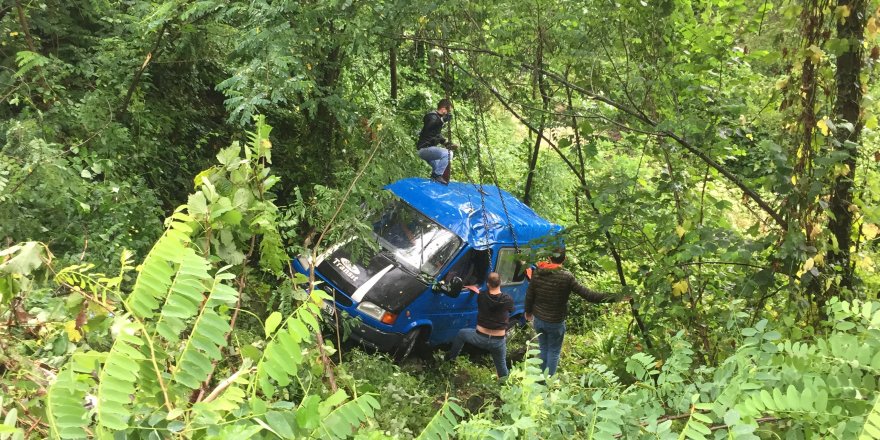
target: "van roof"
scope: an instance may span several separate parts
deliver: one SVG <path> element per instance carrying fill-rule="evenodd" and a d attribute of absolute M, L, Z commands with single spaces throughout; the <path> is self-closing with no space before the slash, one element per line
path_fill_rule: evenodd
<path fill-rule="evenodd" d="M 529 207 L 506 191 L 500 190 L 494 185 L 482 185 L 483 194 L 481 198 L 480 185 L 458 182 L 450 182 L 447 186 L 424 178 L 406 178 L 390 184 L 384 187 L 420 212 L 458 235 L 476 249 L 484 249 L 495 243 L 506 244 L 513 244 L 514 240 L 513 228 L 518 246 L 522 246 L 532 241 L 546 240 L 556 235 L 563 228 L 542 218 Z"/>

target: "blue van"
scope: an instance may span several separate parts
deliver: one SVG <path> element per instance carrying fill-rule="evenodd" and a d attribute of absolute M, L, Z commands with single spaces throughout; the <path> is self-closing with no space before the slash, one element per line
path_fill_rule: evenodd
<path fill-rule="evenodd" d="M 395 197 L 373 221 L 373 235 L 379 250 L 356 259 L 353 255 L 358 245 L 350 240 L 332 246 L 314 262 L 316 279 L 324 282 L 324 289 L 334 297 L 335 304 L 328 302 L 324 309 L 329 316 L 341 310 L 361 321 L 352 331 L 352 338 L 364 344 L 392 354 L 395 360 L 400 361 L 407 357 L 415 346 L 422 344 L 433 346 L 452 342 L 459 330 L 476 326 L 477 302 L 475 290 L 484 288 L 488 272 L 496 271 L 502 276 L 502 290 L 513 297 L 515 304 L 514 318 L 522 318 L 527 284 L 522 259 L 516 255 L 518 249 L 530 249 L 538 243 L 556 235 L 562 228 L 544 219 L 510 194 L 493 186 L 454 182 L 444 185 L 422 178 L 408 178 L 385 186 Z M 304 256 L 293 261 L 297 271 L 308 275 L 309 261 Z"/>

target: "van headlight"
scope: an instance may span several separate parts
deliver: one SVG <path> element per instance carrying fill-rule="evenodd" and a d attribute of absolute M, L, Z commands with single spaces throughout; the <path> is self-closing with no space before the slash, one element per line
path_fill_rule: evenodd
<path fill-rule="evenodd" d="M 301 255 L 297 257 L 297 259 L 298 263 L 307 271 L 309 270 L 311 265 L 310 261 L 310 257 L 304 256 L 305 255 Z"/>
<path fill-rule="evenodd" d="M 388 311 L 373 303 L 367 301 L 363 301 L 357 306 L 357 310 L 366 315 L 385 324 L 391 325 L 396 321 L 397 315 Z"/>

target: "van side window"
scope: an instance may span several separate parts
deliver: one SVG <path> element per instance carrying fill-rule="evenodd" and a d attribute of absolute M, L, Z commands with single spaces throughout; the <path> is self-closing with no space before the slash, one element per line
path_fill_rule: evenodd
<path fill-rule="evenodd" d="M 464 285 L 482 285 L 485 281 L 489 270 L 491 255 L 491 250 L 482 250 L 468 249 L 465 254 L 455 263 L 448 273 L 446 277 L 449 280 L 456 276 L 460 277 L 464 281 Z"/>
<path fill-rule="evenodd" d="M 495 271 L 499 273 L 503 285 L 522 283 L 525 279 L 524 262 L 516 254 L 515 250 L 511 248 L 500 249 Z"/>

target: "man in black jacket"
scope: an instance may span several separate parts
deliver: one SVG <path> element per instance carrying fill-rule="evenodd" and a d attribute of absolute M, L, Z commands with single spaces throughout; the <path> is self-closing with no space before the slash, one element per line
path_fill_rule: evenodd
<path fill-rule="evenodd" d="M 423 127 L 419 135 L 417 146 L 419 157 L 426 161 L 432 168 L 431 178 L 436 181 L 448 185 L 449 177 L 449 167 L 453 154 L 454 146 L 441 135 L 443 125 L 451 120 L 452 104 L 450 100 L 445 98 L 440 100 L 437 106 L 437 110 L 427 113 L 423 119 Z"/>
<path fill-rule="evenodd" d="M 500 291 L 501 280 L 498 273 L 492 271 L 487 278 L 488 291 L 480 291 L 477 298 L 478 311 L 476 328 L 464 329 L 460 330 L 453 342 L 451 349 L 446 356 L 446 360 L 453 360 L 459 354 L 465 343 L 473 345 L 486 350 L 491 353 L 499 378 L 505 378 L 509 373 L 506 361 L 506 333 L 509 321 L 509 315 L 514 309 L 514 303 L 511 296 Z"/>
<path fill-rule="evenodd" d="M 527 320 L 532 321 L 538 337 L 542 369 L 548 371 L 549 376 L 555 374 L 558 364 L 565 332 L 565 319 L 568 313 L 568 301 L 572 292 L 593 303 L 606 303 L 629 299 L 622 296 L 597 292 L 580 285 L 573 275 L 561 267 L 565 257 L 565 251 L 558 248 L 548 262 L 540 262 L 532 274 L 525 298 L 525 315 Z"/>

